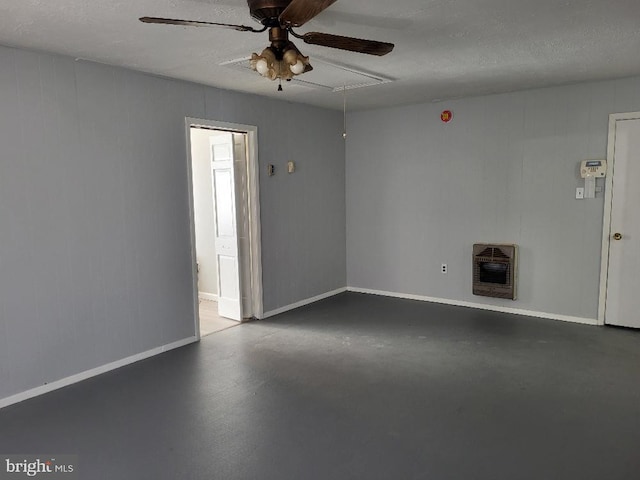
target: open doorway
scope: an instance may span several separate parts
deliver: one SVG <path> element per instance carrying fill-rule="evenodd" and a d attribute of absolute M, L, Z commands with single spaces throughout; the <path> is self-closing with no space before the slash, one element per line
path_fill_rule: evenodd
<path fill-rule="evenodd" d="M 260 250 L 259 200 L 257 158 L 257 132 L 255 127 L 197 119 L 187 118 L 187 137 L 190 177 L 190 215 L 191 219 L 195 322 L 196 334 L 202 336 L 234 326 L 245 320 L 262 317 L 262 292 Z"/>

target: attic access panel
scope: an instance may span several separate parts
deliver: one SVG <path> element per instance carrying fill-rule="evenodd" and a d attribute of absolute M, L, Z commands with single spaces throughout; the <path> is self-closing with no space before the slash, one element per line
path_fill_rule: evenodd
<path fill-rule="evenodd" d="M 369 72 L 367 72 L 343 65 L 335 63 L 317 56 L 315 56 L 310 60 L 314 70 L 293 79 L 290 83 L 294 85 L 317 89 L 325 89 L 334 92 L 341 92 L 343 88 L 347 90 L 393 82 L 393 79 Z M 219 65 L 248 73 L 253 76 L 258 75 L 251 69 L 249 56 L 221 63 Z"/>

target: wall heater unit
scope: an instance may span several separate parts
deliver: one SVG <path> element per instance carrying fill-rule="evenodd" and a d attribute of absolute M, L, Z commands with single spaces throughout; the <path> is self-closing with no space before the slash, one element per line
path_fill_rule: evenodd
<path fill-rule="evenodd" d="M 517 292 L 516 286 L 517 280 L 517 245 L 511 244 L 473 244 L 473 277 L 472 282 L 474 295 L 502 298 L 515 300 Z"/>

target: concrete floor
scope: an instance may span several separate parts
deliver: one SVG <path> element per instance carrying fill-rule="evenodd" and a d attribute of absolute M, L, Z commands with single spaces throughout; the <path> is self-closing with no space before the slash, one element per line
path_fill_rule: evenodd
<path fill-rule="evenodd" d="M 136 480 L 151 479 L 319 479 L 548 480 L 552 479 L 607 480 L 640 478 L 640 332 L 613 328 L 600 328 L 469 309 L 348 293 L 267 320 L 245 324 L 210 335 L 197 343 L 34 399 L 0 410 L 0 453 L 78 453 L 82 479 Z"/>

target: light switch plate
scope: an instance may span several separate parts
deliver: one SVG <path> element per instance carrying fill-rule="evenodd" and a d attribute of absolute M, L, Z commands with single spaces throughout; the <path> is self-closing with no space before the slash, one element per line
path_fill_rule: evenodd
<path fill-rule="evenodd" d="M 584 187 L 577 187 L 576 190 L 576 194 L 575 198 L 578 199 L 584 199 Z"/>
<path fill-rule="evenodd" d="M 288 171 L 290 174 L 295 172 L 295 164 L 293 161 L 289 161 L 287 165 Z"/>

